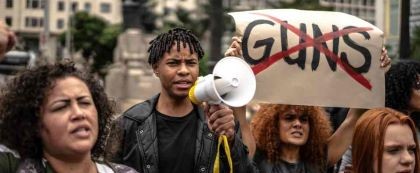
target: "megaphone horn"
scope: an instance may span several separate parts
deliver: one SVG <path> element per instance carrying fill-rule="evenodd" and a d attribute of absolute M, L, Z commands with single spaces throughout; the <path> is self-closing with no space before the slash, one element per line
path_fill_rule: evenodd
<path fill-rule="evenodd" d="M 203 102 L 207 102 L 211 104 L 219 104 L 222 102 L 228 106 L 237 107 L 243 106 L 250 102 L 253 97 L 255 93 L 256 86 L 256 82 L 255 77 L 251 69 L 247 63 L 240 58 L 234 57 L 225 57 L 220 60 L 215 66 L 212 74 L 207 75 L 203 77 L 199 77 L 194 86 L 190 89 L 189 93 L 189 97 L 192 102 L 196 104 Z"/>

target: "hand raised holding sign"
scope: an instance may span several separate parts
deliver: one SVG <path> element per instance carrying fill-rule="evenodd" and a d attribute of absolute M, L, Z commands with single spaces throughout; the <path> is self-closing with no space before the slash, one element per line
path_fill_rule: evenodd
<path fill-rule="evenodd" d="M 240 37 L 236 36 L 235 36 L 233 37 L 232 38 L 232 42 L 230 46 L 226 51 L 224 54 L 226 56 L 235 56 L 237 57 L 242 56 L 242 49 L 241 45 L 242 39 Z"/>
<path fill-rule="evenodd" d="M 380 59 L 381 63 L 381 68 L 385 68 L 386 71 L 388 71 L 390 66 L 389 65 L 391 64 L 391 60 L 388 55 L 387 52 L 386 48 L 384 47 L 383 46 Z"/>

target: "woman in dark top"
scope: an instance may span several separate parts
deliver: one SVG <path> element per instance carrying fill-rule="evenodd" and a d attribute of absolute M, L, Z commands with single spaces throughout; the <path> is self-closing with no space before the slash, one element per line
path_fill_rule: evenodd
<path fill-rule="evenodd" d="M 350 112 L 343 123 L 335 133 L 331 135 L 332 130 L 327 116 L 322 108 L 313 106 L 300 106 L 276 104 L 262 104 L 260 109 L 256 114 L 251 123 L 252 130 L 257 144 L 257 151 L 254 160 L 262 173 L 266 173 L 270 172 L 277 173 L 322 173 L 326 171 L 327 167 L 335 164 L 340 158 L 351 142 L 351 137 L 353 133 L 352 127 L 358 119 L 360 114 L 352 110 Z"/>

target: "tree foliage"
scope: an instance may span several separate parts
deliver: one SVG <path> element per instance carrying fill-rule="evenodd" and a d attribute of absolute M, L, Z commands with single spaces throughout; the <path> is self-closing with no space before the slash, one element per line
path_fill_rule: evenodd
<path fill-rule="evenodd" d="M 106 66 L 112 63 L 113 57 L 113 50 L 116 46 L 118 36 L 121 32 L 121 27 L 118 25 L 109 25 L 106 21 L 101 18 L 89 14 L 85 12 L 77 12 L 72 18 L 71 34 L 72 36 L 72 46 L 74 49 L 74 51 L 80 51 L 84 59 L 89 62 L 93 57 L 93 63 L 91 68 L 93 72 L 98 72 L 102 74 L 105 73 L 101 70 Z M 65 33 L 61 37 L 61 41 L 64 42 L 65 38 Z"/>

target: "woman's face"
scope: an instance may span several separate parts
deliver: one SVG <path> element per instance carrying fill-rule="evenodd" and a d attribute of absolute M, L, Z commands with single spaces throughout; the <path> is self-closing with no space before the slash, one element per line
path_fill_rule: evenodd
<path fill-rule="evenodd" d="M 98 118 L 97 111 L 90 92 L 86 84 L 76 77 L 66 77 L 61 79 L 57 79 L 53 87 L 46 95 L 40 111 L 40 133 L 43 144 L 44 155 L 48 155 L 57 157 L 80 156 L 83 154 L 90 154 L 90 150 L 93 148 L 98 136 Z"/>
<path fill-rule="evenodd" d="M 308 115 L 302 114 L 298 114 L 296 110 L 295 109 L 291 109 L 280 115 L 279 128 L 280 139 L 281 143 L 286 144 L 298 146 L 303 146 L 307 142 L 309 134 L 310 127 L 309 126 L 309 119 Z"/>
<path fill-rule="evenodd" d="M 411 90 L 411 96 L 409 104 L 410 110 L 411 111 L 420 111 L 420 75 L 417 75 L 417 79 L 414 85 Z"/>
<path fill-rule="evenodd" d="M 415 166 L 415 160 L 416 144 L 414 140 L 413 133 L 411 129 L 408 125 L 394 124 L 388 126 L 385 133 L 384 140 L 384 149 L 382 157 L 382 173 L 413 173 Z M 377 166 L 374 167 L 374 172 L 377 173 Z M 375 160 L 375 165 L 378 165 L 377 160 Z"/>

